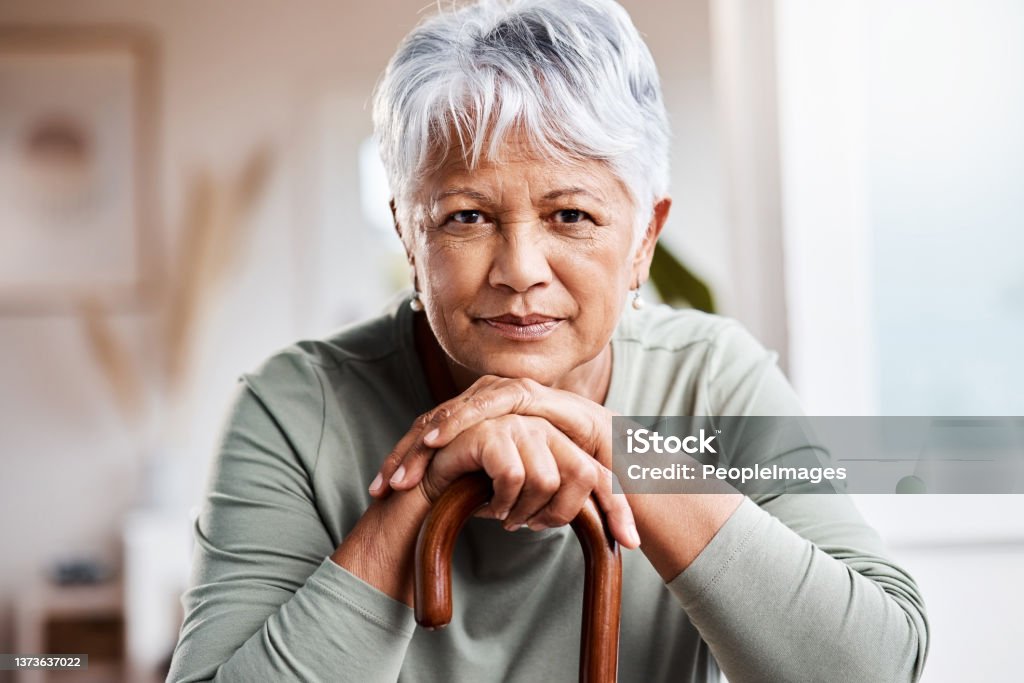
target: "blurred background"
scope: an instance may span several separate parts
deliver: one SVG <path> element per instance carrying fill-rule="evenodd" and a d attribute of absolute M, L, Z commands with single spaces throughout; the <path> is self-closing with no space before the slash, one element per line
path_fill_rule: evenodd
<path fill-rule="evenodd" d="M 386 186 L 370 140 L 369 94 L 399 40 L 431 6 L 426 0 L 163 0 L 0 0 L 0 652 L 90 653 L 89 673 L 20 672 L 17 681 L 156 681 L 175 641 L 191 548 L 190 526 L 235 380 L 277 349 L 374 313 L 409 280 L 390 222 Z M 737 318 L 779 356 L 810 415 L 1024 415 L 1024 77 L 1024 5 L 1016 0 L 624 0 L 658 62 L 673 126 L 673 210 L 663 241 L 712 291 L 719 312 Z M 1019 496 L 858 496 L 858 504 L 923 588 L 933 626 L 928 681 L 1010 680 L 1024 605 L 1024 503 Z"/>

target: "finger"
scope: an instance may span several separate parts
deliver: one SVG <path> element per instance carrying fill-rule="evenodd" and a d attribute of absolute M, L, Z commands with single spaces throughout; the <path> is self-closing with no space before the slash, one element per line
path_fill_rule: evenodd
<path fill-rule="evenodd" d="M 421 480 L 431 460 L 436 452 L 436 448 L 425 444 L 423 438 L 423 434 L 433 430 L 447 419 L 460 404 L 471 399 L 474 394 L 486 388 L 499 378 L 488 376 L 479 380 L 464 393 L 437 406 L 418 418 L 411 429 L 403 438 L 384 462 L 379 473 L 380 479 L 373 482 L 379 486 L 383 484 L 377 494 L 379 496 L 390 487 L 399 490 L 407 490 L 416 486 Z"/>
<path fill-rule="evenodd" d="M 600 476 L 600 481 L 594 492 L 595 497 L 605 516 L 612 535 L 620 544 L 629 549 L 639 548 L 641 542 L 637 529 L 634 517 L 625 495 L 613 493 L 613 487 L 614 475 L 612 471 L 598 464 Z"/>
<path fill-rule="evenodd" d="M 477 391 L 467 396 L 466 400 L 452 406 L 452 410 L 439 419 L 433 420 L 429 429 L 424 431 L 424 441 L 427 445 L 435 448 L 446 444 L 460 433 L 485 420 L 512 414 L 526 415 L 534 393 L 539 384 L 529 379 L 511 379 L 487 377 L 485 381 L 478 381 Z"/>
<path fill-rule="evenodd" d="M 492 479 L 494 491 L 490 506 L 494 511 L 497 519 L 505 520 L 519 496 L 525 480 L 525 470 L 516 445 L 507 433 L 494 435 L 484 440 L 480 447 L 480 461 L 484 470 Z"/>
<path fill-rule="evenodd" d="M 488 519 L 497 519 L 495 512 L 491 506 L 489 501 L 474 513 L 473 517 Z"/>
<path fill-rule="evenodd" d="M 453 406 L 443 417 L 431 421 L 431 427 L 424 432 L 424 443 L 431 447 L 442 447 L 459 434 L 482 421 L 508 414 L 527 415 L 546 419 L 606 466 L 611 464 L 611 413 L 602 406 L 571 392 L 552 389 L 526 378 L 493 381 L 463 402 Z"/>
<path fill-rule="evenodd" d="M 380 468 L 369 488 L 370 495 L 378 498 L 384 496 L 389 489 L 390 481 L 401 466 L 409 449 L 417 444 L 422 443 L 422 429 L 428 422 L 430 418 L 430 413 L 426 413 L 417 418 L 410 430 L 403 436 L 382 463 Z"/>
<path fill-rule="evenodd" d="M 501 519 L 507 517 L 509 510 L 519 497 L 525 476 L 525 470 L 517 447 L 511 435 L 508 421 L 495 420 L 489 422 L 461 435 L 449 445 L 437 451 L 420 483 L 429 499 L 434 500 L 454 481 L 467 473 L 482 470 L 491 478 L 495 493 L 488 505 L 490 516 Z"/>
<path fill-rule="evenodd" d="M 474 405 L 476 397 L 493 387 L 510 380 L 490 375 L 486 375 L 481 377 L 476 381 L 463 393 L 439 406 L 434 410 L 422 433 L 425 442 L 429 447 L 436 448 L 440 445 L 434 445 L 435 436 L 444 425 L 462 421 L 461 415 L 471 415 L 476 413 L 478 409 Z M 450 433 L 440 446 L 447 445 L 452 439 L 467 428 L 479 423 L 485 417 L 467 422 L 465 426 L 454 433 Z M 495 413 L 492 417 L 499 417 L 507 413 L 507 411 Z"/>
<path fill-rule="evenodd" d="M 429 500 L 434 501 L 455 480 L 470 472 L 482 470 L 482 452 L 487 445 L 495 441 L 496 436 L 486 429 L 480 429 L 462 435 L 446 447 L 437 451 L 419 485 L 423 488 Z"/>
<path fill-rule="evenodd" d="M 407 450 L 399 465 L 388 482 L 389 486 L 396 490 L 407 490 L 416 487 L 436 453 L 435 449 L 426 448 L 422 443 L 422 439 L 416 439 L 413 446 Z"/>
<path fill-rule="evenodd" d="M 536 530 L 548 527 L 561 526 L 570 522 L 574 519 L 599 482 L 598 463 L 562 433 L 553 429 L 548 438 L 548 445 L 558 465 L 561 485 L 558 491 L 547 505 L 526 521 L 530 528 Z"/>
<path fill-rule="evenodd" d="M 548 447 L 544 433 L 519 433 L 515 443 L 525 471 L 525 479 L 518 499 L 506 519 L 505 528 L 509 530 L 518 529 L 530 518 L 547 505 L 560 489 L 561 481 L 558 465 Z"/>

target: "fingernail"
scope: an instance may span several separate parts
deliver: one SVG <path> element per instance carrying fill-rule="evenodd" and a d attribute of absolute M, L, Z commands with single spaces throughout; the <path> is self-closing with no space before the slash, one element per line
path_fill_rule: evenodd
<path fill-rule="evenodd" d="M 532 531 L 538 531 L 547 527 L 540 521 L 534 521 L 527 524 L 528 528 Z"/>
<path fill-rule="evenodd" d="M 372 493 L 376 493 L 381 487 L 383 481 L 382 476 L 379 472 L 372 482 L 369 487 L 369 491 Z"/>
<path fill-rule="evenodd" d="M 424 442 L 433 442 L 439 435 L 439 429 L 435 428 L 424 437 Z"/>
<path fill-rule="evenodd" d="M 510 510 L 505 510 L 495 516 L 499 520 L 504 520 L 508 517 L 509 511 Z"/>
<path fill-rule="evenodd" d="M 396 470 L 394 474 L 390 480 L 390 485 L 395 486 L 400 484 L 404 478 L 405 474 L 405 468 L 403 464 Z"/>
<path fill-rule="evenodd" d="M 631 543 L 635 547 L 639 547 L 641 542 L 637 531 L 636 526 L 631 524 L 627 529 L 627 536 Z"/>

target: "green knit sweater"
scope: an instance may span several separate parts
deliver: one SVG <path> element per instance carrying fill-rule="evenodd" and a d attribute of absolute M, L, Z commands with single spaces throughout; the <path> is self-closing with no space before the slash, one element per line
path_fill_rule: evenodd
<path fill-rule="evenodd" d="M 412 610 L 355 577 L 328 558 L 371 503 L 367 487 L 383 459 L 417 416 L 433 406 L 414 347 L 411 312 L 405 300 L 384 315 L 323 340 L 300 343 L 270 358 L 259 370 L 244 377 L 210 475 L 205 503 L 195 525 L 196 542 L 191 585 L 183 597 L 185 616 L 168 681 L 437 681 L 576 681 L 584 570 L 581 550 L 570 528 L 508 532 L 491 520 L 471 519 L 459 539 L 454 558 L 454 619 L 448 628 L 433 632 L 415 627 Z M 666 585 L 639 550 L 624 553 L 619 681 L 717 681 L 719 666 L 731 681 L 908 681 L 920 676 L 928 646 L 923 600 L 910 575 L 886 557 L 882 543 L 845 496 L 789 494 L 743 503 L 691 565 Z M 776 359 L 732 319 L 697 312 L 653 307 L 624 313 L 613 339 L 613 371 L 606 407 L 624 415 L 793 415 L 802 412 L 796 396 L 775 363 Z"/>

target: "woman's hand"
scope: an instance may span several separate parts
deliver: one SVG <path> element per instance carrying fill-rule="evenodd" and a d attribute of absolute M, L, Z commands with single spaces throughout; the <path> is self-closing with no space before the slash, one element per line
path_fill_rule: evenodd
<path fill-rule="evenodd" d="M 611 473 L 557 428 L 543 418 L 517 415 L 504 415 L 476 423 L 460 433 L 446 446 L 438 450 L 418 484 L 429 501 L 434 502 L 453 481 L 470 472 L 483 470 L 493 481 L 494 493 L 486 515 L 503 521 L 506 529 L 513 530 L 525 525 L 534 530 L 564 525 L 572 521 L 592 492 L 605 513 L 613 536 L 628 548 L 638 547 L 639 540 L 630 508 L 624 496 L 613 496 Z"/>
<path fill-rule="evenodd" d="M 370 488 L 370 494 L 381 498 L 389 487 L 405 491 L 419 482 L 436 450 L 449 444 L 462 432 L 486 420 L 512 414 L 544 418 L 571 439 L 606 468 L 611 467 L 611 411 L 575 393 L 548 388 L 530 379 L 511 379 L 483 376 L 462 394 L 440 405 L 417 419 L 413 427 L 399 442 L 383 463 L 379 473 Z"/>
<path fill-rule="evenodd" d="M 544 429 L 547 450 L 555 449 L 555 455 L 578 451 L 585 455 L 587 461 L 597 466 L 598 481 L 596 487 L 591 487 L 608 518 L 614 536 L 626 547 L 634 548 L 639 545 L 631 512 L 624 497 L 612 494 L 611 451 L 611 414 L 601 406 L 570 392 L 554 390 L 527 379 L 508 379 L 485 375 L 464 393 L 421 416 L 385 460 L 369 491 L 376 497 L 383 497 L 389 488 L 407 490 L 419 484 L 434 457 L 455 444 L 461 436 L 480 426 L 507 416 L 532 416 L 547 424 L 544 428 L 532 421 L 510 421 L 520 429 L 532 424 L 532 438 L 518 434 L 510 439 L 514 444 L 538 442 L 538 429 Z M 543 519 L 553 521 L 561 519 L 567 506 L 564 497 L 557 501 L 557 506 L 547 511 Z M 484 468 L 495 480 L 496 491 L 502 485 L 495 476 L 503 473 L 485 468 L 482 458 L 460 473 Z M 454 479 L 446 474 L 453 465 L 447 462 L 438 472 L 439 478 L 449 483 Z M 512 507 L 497 497 L 491 508 L 503 512 Z M 506 526 L 514 526 L 522 515 L 520 511 L 506 519 Z M 531 494 L 538 487 L 543 490 L 544 484 L 524 486 Z M 474 442 L 481 456 L 486 443 Z M 550 527 L 539 518 L 534 523 Z M 573 514 L 583 505 L 583 496 Z M 529 498 L 526 507 L 533 503 Z"/>

